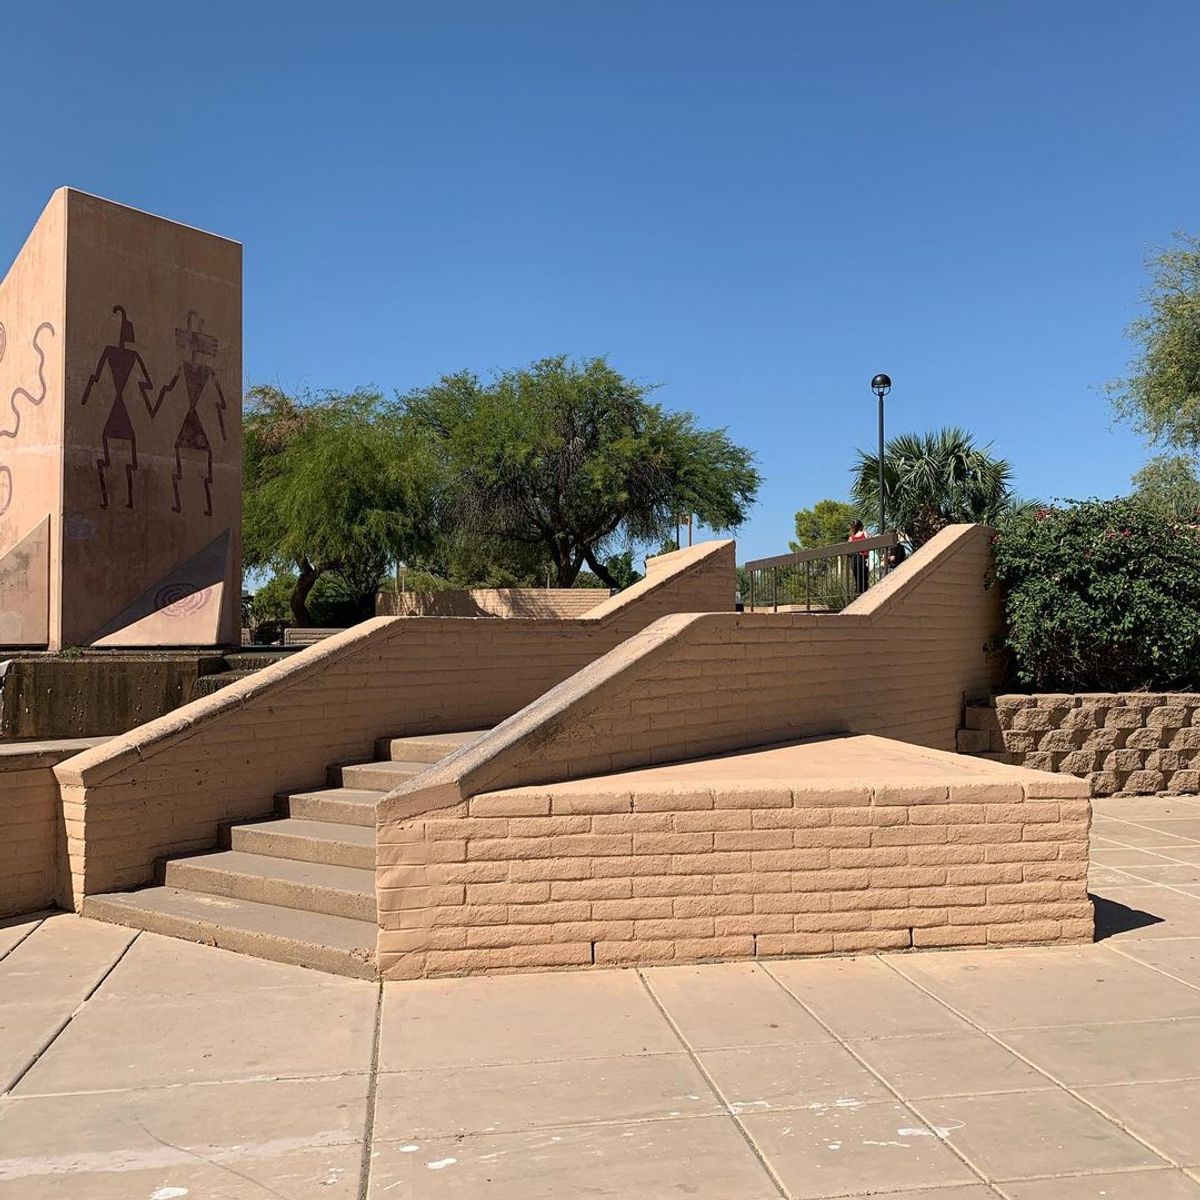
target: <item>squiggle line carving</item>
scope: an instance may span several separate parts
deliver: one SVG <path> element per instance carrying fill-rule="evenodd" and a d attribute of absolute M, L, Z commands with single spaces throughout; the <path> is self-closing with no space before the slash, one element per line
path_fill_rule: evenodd
<path fill-rule="evenodd" d="M 17 406 L 17 397 L 24 397 L 33 407 L 38 407 L 44 402 L 48 389 L 44 371 L 46 354 L 38 339 L 45 329 L 54 337 L 54 327 L 48 322 L 42 322 L 35 331 L 31 341 L 39 359 L 37 373 L 40 391 L 37 397 L 23 387 L 15 388 L 8 399 L 14 422 L 12 430 L 0 429 L 0 437 L 15 439 L 19 434 L 22 413 Z M 6 465 L 0 465 L 0 495 L 4 496 L 0 504 L 0 517 L 6 512 L 12 502 L 12 469 Z M 0 325 L 0 358 L 2 358 L 6 344 L 3 325 Z"/>

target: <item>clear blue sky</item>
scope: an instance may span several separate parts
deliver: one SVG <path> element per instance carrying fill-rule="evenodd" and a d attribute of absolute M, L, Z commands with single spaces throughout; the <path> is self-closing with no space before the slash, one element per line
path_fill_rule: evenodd
<path fill-rule="evenodd" d="M 1013 461 L 1020 491 L 1043 497 L 1117 494 L 1149 453 L 1132 433 L 1114 429 L 1097 384 L 1120 373 L 1130 353 L 1122 331 L 1136 309 L 1145 252 L 1180 228 L 1200 229 L 1200 103 L 1195 62 L 1200 10 L 1193 0 L 803 3 L 799 0 L 439 0 L 421 3 L 16 3 L 0 10 L 5 112 L 0 154 L 0 260 L 8 261 L 54 188 L 66 183 L 244 241 L 246 379 L 304 387 L 410 389 L 464 366 L 484 373 L 555 352 L 608 355 L 623 372 L 661 384 L 660 401 L 688 409 L 757 450 L 766 484 L 741 540 L 741 557 L 784 551 L 795 508 L 845 493 L 854 449 L 875 439 L 872 374 L 892 374 L 891 432 L 960 423 Z"/>

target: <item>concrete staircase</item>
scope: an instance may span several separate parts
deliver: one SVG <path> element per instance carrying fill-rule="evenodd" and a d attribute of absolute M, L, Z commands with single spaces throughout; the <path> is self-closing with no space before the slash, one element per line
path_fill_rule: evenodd
<path fill-rule="evenodd" d="M 275 647 L 244 650 L 224 654 L 217 664 L 217 669 L 199 675 L 193 683 L 189 700 L 194 700 L 215 693 L 223 688 L 297 652 L 298 647 L 285 648 Z"/>
<path fill-rule="evenodd" d="M 85 916 L 278 961 L 360 978 L 373 978 L 377 928 L 375 886 L 375 803 L 386 793 L 481 734 L 477 731 L 380 739 L 375 762 L 330 767 L 327 788 L 282 793 L 276 797 L 276 816 L 259 821 L 234 823 L 222 828 L 221 850 L 167 859 L 158 864 L 158 884 L 136 891 L 86 897 L 82 908 Z"/>

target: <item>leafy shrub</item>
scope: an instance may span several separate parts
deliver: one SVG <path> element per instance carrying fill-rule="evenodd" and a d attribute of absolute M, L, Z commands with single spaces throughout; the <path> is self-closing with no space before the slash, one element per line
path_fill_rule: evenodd
<path fill-rule="evenodd" d="M 1085 502 L 1017 517 L 1001 528 L 995 543 L 997 577 L 1006 590 L 1008 641 L 1020 681 L 1035 690 L 1079 691 L 1190 687 L 1200 684 L 1200 527 L 1168 521 L 1134 499 Z"/>

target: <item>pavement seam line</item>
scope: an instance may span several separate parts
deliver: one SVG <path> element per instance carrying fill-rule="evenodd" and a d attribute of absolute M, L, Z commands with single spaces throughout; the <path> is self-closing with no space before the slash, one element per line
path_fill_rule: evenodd
<path fill-rule="evenodd" d="M 924 1125 L 930 1125 L 912 1101 L 908 1099 L 868 1062 L 834 1029 L 773 973 L 769 963 L 762 963 L 762 968 L 765 974 L 795 1003 L 831 1035 L 833 1039 L 865 1069 L 890 1093 Z M 975 1174 L 983 1185 L 995 1190 L 987 1174 L 978 1167 L 961 1151 L 946 1139 L 938 1137 L 938 1141 L 960 1160 L 969 1170 Z M 879 957 L 871 954 L 872 959 Z"/>
<path fill-rule="evenodd" d="M 140 936 L 141 931 L 137 931 L 113 962 L 102 973 L 82 998 L 79 1003 L 65 1018 L 4 1090 L 0 1096 L 9 1096 L 53 1045 L 113 972 Z"/>
<path fill-rule="evenodd" d="M 38 929 L 42 926 L 47 918 L 44 916 L 35 921 L 33 927 L 28 930 L 12 945 L 0 955 L 0 961 L 2 961 L 10 955 L 32 935 Z"/>
<path fill-rule="evenodd" d="M 384 992 L 382 980 L 376 984 L 377 990 L 376 1006 L 364 1117 L 364 1133 L 357 1200 L 366 1200 L 370 1187 L 376 1106 L 379 1072 L 379 1061 Z"/>
<path fill-rule="evenodd" d="M 1118 1118 L 1110 1114 L 1022 1053 L 1019 1049 L 1004 1041 L 1002 1037 L 984 1028 L 903 972 L 896 964 L 876 955 L 880 962 L 909 984 L 944 1008 L 973 1029 L 1019 1059 L 1036 1072 L 1052 1082 L 1057 1087 L 1127 1135 L 1176 1170 L 1183 1170 L 1183 1165 L 1130 1129 Z M 1037 1178 L 1062 1178 L 1071 1176 L 1041 1176 Z M 1125 1173 L 1120 1171 L 1091 1173 L 1096 1174 L 1110 1173 L 1114 1174 Z M 1151 1167 L 1138 1169 L 1155 1169 Z"/>
<path fill-rule="evenodd" d="M 757 1161 L 780 1195 L 787 1200 L 792 1200 L 792 1195 L 724 1097 L 718 1086 L 653 989 L 640 968 L 635 968 L 635 973 L 648 997 L 671 1029 L 696 1069 L 700 1074 L 723 1110 L 732 1122 L 749 1149 L 753 1157 Z"/>

